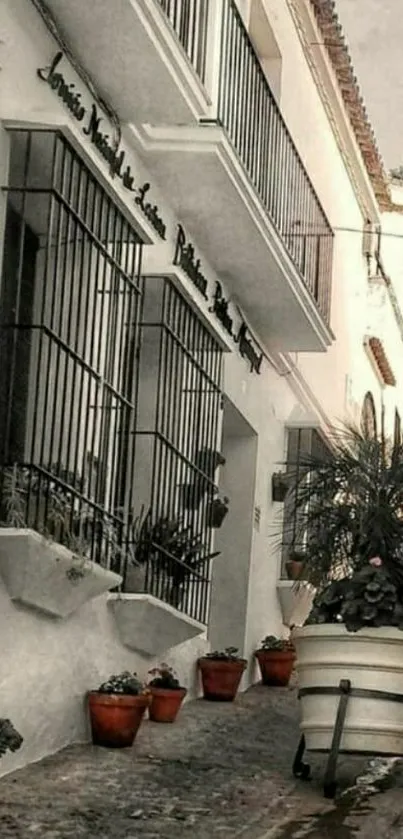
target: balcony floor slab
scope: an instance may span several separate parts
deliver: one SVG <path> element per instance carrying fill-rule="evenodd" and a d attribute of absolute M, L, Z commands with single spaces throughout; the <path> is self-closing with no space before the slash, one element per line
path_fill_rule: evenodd
<path fill-rule="evenodd" d="M 94 0 L 90 3 L 84 3 L 80 0 L 47 0 L 47 4 L 66 40 L 106 101 L 112 104 L 122 120 L 134 118 L 139 124 L 145 121 L 164 121 L 176 124 L 192 122 L 199 116 L 207 112 L 209 105 L 207 93 L 186 55 L 169 21 L 158 3 L 147 0 L 116 0 L 112 3 L 107 0 Z"/>
<path fill-rule="evenodd" d="M 138 147 L 157 177 L 178 217 L 218 275 L 226 284 L 268 347 L 272 350 L 322 352 L 328 348 L 334 337 L 274 225 L 265 209 L 244 168 L 222 129 L 215 125 L 160 127 L 146 125 L 140 130 L 132 125 L 131 130 Z"/>

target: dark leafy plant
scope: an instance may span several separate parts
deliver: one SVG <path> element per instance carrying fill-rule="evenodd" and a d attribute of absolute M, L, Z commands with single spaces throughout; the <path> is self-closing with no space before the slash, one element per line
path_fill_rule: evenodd
<path fill-rule="evenodd" d="M 292 651 L 294 648 L 293 644 L 290 640 L 277 638 L 276 636 L 266 636 L 262 641 L 260 646 L 259 651 Z"/>
<path fill-rule="evenodd" d="M 125 671 L 119 675 L 112 675 L 107 681 L 103 682 L 97 690 L 98 693 L 111 694 L 139 695 L 144 692 L 144 688 L 136 673 L 130 673 L 129 671 Z"/>
<path fill-rule="evenodd" d="M 7 751 L 16 752 L 21 746 L 23 742 L 23 737 L 18 733 L 9 719 L 4 719 L 0 719 L 0 757 L 4 756 Z"/>
<path fill-rule="evenodd" d="M 168 664 L 163 663 L 158 667 L 154 668 L 149 671 L 149 675 L 154 676 L 149 683 L 149 687 L 159 688 L 167 690 L 181 690 L 182 687 L 173 669 Z"/>
<path fill-rule="evenodd" d="M 333 431 L 328 452 L 320 458 L 307 457 L 302 464 L 302 477 L 294 481 L 287 521 L 293 526 L 292 522 L 298 521 L 297 543 L 304 544 L 304 577 L 320 589 L 333 579 L 349 576 L 366 567 L 371 558 L 379 557 L 400 595 L 403 584 L 403 446 L 391 443 L 385 436 L 383 428 L 379 437 L 371 437 L 351 427 Z M 291 532 L 287 542 L 293 541 Z"/>
<path fill-rule="evenodd" d="M 366 627 L 394 626 L 403 630 L 403 606 L 400 601 L 398 589 L 392 581 L 389 573 L 380 565 L 369 564 L 366 568 L 356 571 L 352 577 L 333 581 L 321 592 L 316 596 L 307 624 L 336 623 L 344 623 L 348 631 L 354 632 Z"/>
<path fill-rule="evenodd" d="M 153 523 L 150 509 L 137 526 L 134 542 L 135 546 L 134 553 L 135 563 L 141 565 L 149 563 L 163 573 L 166 579 L 165 589 L 160 593 L 166 601 L 175 607 L 180 605 L 184 585 L 189 577 L 194 578 L 199 577 L 203 570 L 203 566 L 207 566 L 210 560 L 219 555 L 220 551 L 208 553 L 200 537 L 192 534 L 190 526 L 185 526 L 181 518 L 162 517 Z"/>
<path fill-rule="evenodd" d="M 206 654 L 205 658 L 218 661 L 245 661 L 239 654 L 238 648 L 233 647 L 229 647 L 221 651 L 213 651 Z"/>

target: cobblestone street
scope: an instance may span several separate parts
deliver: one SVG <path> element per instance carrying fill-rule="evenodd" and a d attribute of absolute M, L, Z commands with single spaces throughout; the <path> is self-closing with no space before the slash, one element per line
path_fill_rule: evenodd
<path fill-rule="evenodd" d="M 133 750 L 111 751 L 85 746 L 73 747 L 0 781 L 0 839 L 96 839 L 170 839 L 174 837 L 205 839 L 210 836 L 280 839 L 349 839 L 373 836 L 376 822 L 378 835 L 399 839 L 403 834 L 399 830 L 402 792 L 395 787 L 385 795 L 357 796 L 352 791 L 333 804 L 323 799 L 321 785 L 324 759 L 312 761 L 313 779 L 310 783 L 295 782 L 290 770 L 298 735 L 296 690 L 266 689 L 258 686 L 241 695 L 234 705 L 200 701 L 188 703 L 173 727 L 144 722 Z M 350 759 L 341 762 L 339 773 L 341 789 L 352 786 L 356 777 L 365 767 L 366 761 Z M 399 784 L 398 772 L 391 786 Z"/>

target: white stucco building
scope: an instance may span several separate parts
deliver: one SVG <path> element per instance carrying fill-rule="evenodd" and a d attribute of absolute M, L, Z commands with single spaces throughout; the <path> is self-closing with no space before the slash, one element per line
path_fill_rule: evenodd
<path fill-rule="evenodd" d="M 290 587 L 284 576 L 287 546 L 280 546 L 283 504 L 273 501 L 272 475 L 283 470 L 289 447 L 318 445 L 334 421 L 361 418 L 364 404 L 379 417 L 384 403 L 387 428 L 393 433 L 403 412 L 401 356 L 403 322 L 393 284 L 396 254 L 379 248 L 379 227 L 398 223 L 369 125 L 355 104 L 356 84 L 322 44 L 325 32 L 338 27 L 329 2 L 316 0 L 114 0 L 47 0 L 46 9 L 39 0 L 5 0 L 1 6 L 0 221 L 2 249 L 0 415 L 3 465 L 14 470 L 13 523 L 45 532 L 74 550 L 125 577 L 118 593 L 107 594 L 112 580 L 100 580 L 101 572 L 51 575 L 40 551 L 26 552 L 13 566 L 0 542 L 2 664 L 0 678 L 1 716 L 10 716 L 26 740 L 21 751 L 1 762 L 4 772 L 87 735 L 84 694 L 113 672 L 128 668 L 144 676 L 155 661 L 168 660 L 195 696 L 197 657 L 211 647 L 237 646 L 249 661 L 244 687 L 258 678 L 252 654 L 264 634 L 285 634 L 278 590 Z M 218 528 L 216 495 L 228 499 L 228 513 Z M 139 547 L 139 526 L 147 515 L 152 539 Z"/>

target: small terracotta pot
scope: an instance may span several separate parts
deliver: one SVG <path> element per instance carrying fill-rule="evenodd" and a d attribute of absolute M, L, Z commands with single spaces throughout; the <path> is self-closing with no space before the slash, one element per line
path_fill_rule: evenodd
<path fill-rule="evenodd" d="M 294 650 L 258 650 L 255 654 L 258 661 L 262 677 L 262 683 L 263 685 L 284 687 L 288 685 L 291 675 L 296 655 Z"/>
<path fill-rule="evenodd" d="M 105 694 L 93 691 L 88 694 L 88 698 L 93 744 L 111 748 L 122 748 L 132 746 L 143 717 L 144 713 L 150 702 L 149 694 L 133 695 Z"/>
<path fill-rule="evenodd" d="M 173 723 L 177 716 L 183 701 L 187 693 L 185 688 L 172 690 L 152 687 L 150 688 L 151 698 L 151 703 L 149 709 L 149 717 L 151 721 L 164 723 Z"/>
<path fill-rule="evenodd" d="M 297 560 L 289 560 L 286 564 L 286 568 L 288 576 L 290 580 L 299 580 L 302 575 L 304 568 L 304 562 Z"/>
<path fill-rule="evenodd" d="M 234 701 L 243 673 L 247 665 L 247 660 L 231 661 L 217 660 L 206 658 L 199 658 L 198 664 L 201 674 L 204 698 L 211 701 Z"/>

